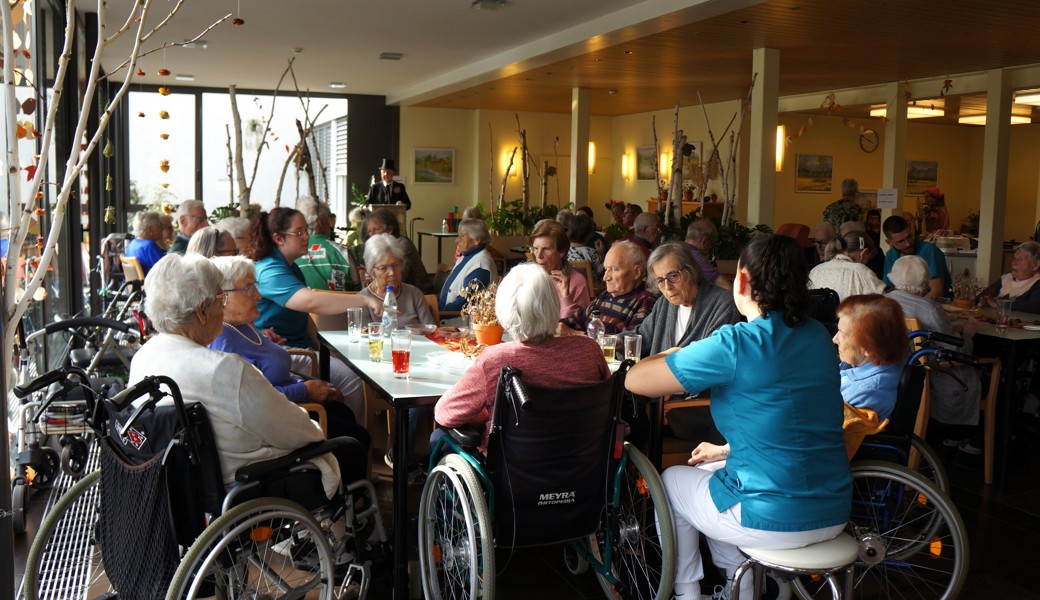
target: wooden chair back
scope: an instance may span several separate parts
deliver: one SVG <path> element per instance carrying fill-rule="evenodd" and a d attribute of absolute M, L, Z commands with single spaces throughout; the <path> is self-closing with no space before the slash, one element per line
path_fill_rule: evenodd
<path fill-rule="evenodd" d="M 119 258 L 123 273 L 126 281 L 143 281 L 145 274 L 138 258 L 136 257 L 129 257 L 124 255 L 120 255 Z"/>
<path fill-rule="evenodd" d="M 595 284 L 594 272 L 591 263 L 585 260 L 576 260 L 574 261 L 568 261 L 568 265 L 581 273 L 586 278 L 587 290 L 589 295 L 589 299 L 592 300 L 595 296 L 594 288 Z"/>

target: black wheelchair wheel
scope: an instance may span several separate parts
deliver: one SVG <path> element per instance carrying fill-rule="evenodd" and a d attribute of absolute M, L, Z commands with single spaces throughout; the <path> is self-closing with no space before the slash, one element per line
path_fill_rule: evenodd
<path fill-rule="evenodd" d="M 627 463 L 614 482 L 612 488 L 619 498 L 617 505 L 608 507 L 604 521 L 596 535 L 595 544 L 590 544 L 590 552 L 601 562 L 608 543 L 612 546 L 611 564 L 607 565 L 616 583 L 611 582 L 605 575 L 597 571 L 598 580 L 607 597 L 613 599 L 626 599 L 667 600 L 671 597 L 676 565 L 674 529 L 662 480 L 651 462 L 635 447 L 625 442 L 624 451 Z"/>
<path fill-rule="evenodd" d="M 859 540 L 861 548 L 855 571 L 854 600 L 883 600 L 893 598 L 917 598 L 927 600 L 952 600 L 958 597 L 967 576 L 969 557 L 967 533 L 960 516 L 947 496 L 931 481 L 905 467 L 882 461 L 858 461 L 852 464 L 853 486 L 853 510 L 847 531 Z M 831 597 L 826 584 L 811 577 L 800 577 L 794 581 L 795 591 L 805 600 Z"/>
<path fill-rule="evenodd" d="M 54 483 L 61 468 L 61 460 L 57 451 L 49 447 L 42 447 L 42 458 L 41 462 L 32 466 L 35 472 L 31 485 L 34 489 L 43 490 L 49 489 Z"/>
<path fill-rule="evenodd" d="M 252 598 L 315 598 L 319 600 L 330 600 L 335 597 L 335 576 L 332 552 L 321 526 L 305 508 L 291 501 L 268 497 L 246 502 L 231 509 L 212 522 L 189 548 L 173 577 L 166 600 L 194 599 L 201 597 Z"/>
<path fill-rule="evenodd" d="M 428 600 L 465 599 L 493 600 L 495 592 L 495 569 L 493 539 L 491 535 L 488 508 L 481 488 L 474 473 L 464 459 L 456 455 L 448 455 L 431 471 L 423 488 L 419 512 L 419 554 L 424 596 Z"/>
<path fill-rule="evenodd" d="M 568 543 L 563 545 L 564 563 L 569 573 L 573 575 L 581 575 L 585 573 L 589 570 L 589 565 L 587 561 L 571 544 Z"/>
<path fill-rule="evenodd" d="M 88 458 L 88 448 L 86 442 L 78 438 L 71 439 L 62 447 L 61 454 L 61 464 L 63 471 L 72 477 L 77 478 L 81 476 L 85 470 Z"/>
<path fill-rule="evenodd" d="M 26 532 L 26 516 L 29 494 L 28 484 L 23 483 L 16 483 L 12 489 L 12 515 L 13 531 L 15 535 L 20 535 Z"/>

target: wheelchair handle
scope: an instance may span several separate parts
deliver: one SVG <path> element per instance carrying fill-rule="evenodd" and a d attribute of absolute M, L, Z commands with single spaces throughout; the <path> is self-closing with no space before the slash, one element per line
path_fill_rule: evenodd
<path fill-rule="evenodd" d="M 105 404 L 113 414 L 122 410 L 138 398 L 148 395 L 149 399 L 138 407 L 121 427 L 118 432 L 120 436 L 124 436 L 141 414 L 148 410 L 154 409 L 155 405 L 166 396 L 170 396 L 174 403 L 179 424 L 182 430 L 188 430 L 188 422 L 183 400 L 179 388 L 172 378 L 165 376 L 147 376 L 141 381 L 129 387 L 110 399 L 105 399 Z M 169 392 L 164 392 L 161 388 L 164 384 Z"/>
<path fill-rule="evenodd" d="M 944 343 L 960 347 L 964 345 L 964 339 L 960 337 L 950 335 L 939 332 L 935 332 L 921 329 L 923 330 L 915 330 L 908 333 L 908 338 L 912 340 L 921 337 L 925 338 L 925 342 L 937 342 Z"/>
<path fill-rule="evenodd" d="M 974 366 L 979 366 L 979 361 L 977 357 L 959 352 L 942 348 L 936 348 L 935 357 L 939 360 L 954 362 Z"/>
<path fill-rule="evenodd" d="M 82 327 L 87 327 L 91 328 L 100 327 L 117 330 L 124 333 L 130 333 L 130 328 L 127 324 L 117 321 L 100 317 L 78 317 L 47 324 L 42 328 L 29 335 L 25 340 L 28 341 L 45 334 L 49 334 L 61 331 L 70 330 Z"/>
<path fill-rule="evenodd" d="M 90 387 L 90 381 L 84 370 L 73 366 L 57 368 L 39 376 L 24 385 L 15 385 L 12 391 L 18 399 L 23 399 L 33 393 L 48 387 L 52 384 L 66 380 L 71 376 L 77 377 L 88 387 Z"/>

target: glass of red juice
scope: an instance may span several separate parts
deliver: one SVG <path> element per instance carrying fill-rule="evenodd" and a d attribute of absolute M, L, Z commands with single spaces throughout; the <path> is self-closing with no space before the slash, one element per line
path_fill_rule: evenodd
<path fill-rule="evenodd" d="M 402 379 L 407 379 L 409 374 L 411 343 L 411 338 L 412 334 L 407 330 L 403 329 L 393 330 L 391 337 L 391 353 L 394 377 Z"/>

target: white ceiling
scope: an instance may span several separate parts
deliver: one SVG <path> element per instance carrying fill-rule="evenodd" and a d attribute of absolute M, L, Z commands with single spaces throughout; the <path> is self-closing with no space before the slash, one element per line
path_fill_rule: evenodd
<path fill-rule="evenodd" d="M 139 62 L 146 75 L 134 79 L 140 83 L 224 88 L 233 83 L 243 89 L 272 89 L 291 56 L 295 56 L 294 71 L 302 91 L 387 95 L 393 102 L 406 104 L 480 79 L 483 74 L 532 57 L 550 54 L 559 59 L 561 48 L 609 33 L 634 21 L 664 19 L 647 25 L 651 31 L 677 25 L 676 11 L 687 7 L 738 6 L 749 4 L 746 0 L 650 0 L 635 4 L 628 0 L 516 0 L 498 11 L 470 9 L 471 0 L 280 0 L 186 0 L 177 16 L 144 47 L 189 40 L 228 13 L 245 21 L 239 27 L 225 21 L 203 36 L 207 49 L 170 48 L 148 55 Z M 128 57 L 132 37 L 127 34 L 106 49 L 101 63 L 109 71 Z M 110 32 L 124 22 L 132 0 L 108 0 L 108 28 Z M 147 18 L 147 30 L 159 22 L 176 2 L 155 0 Z M 159 68 L 196 76 L 193 83 L 176 82 L 157 75 Z M 379 60 L 381 52 L 404 53 L 401 61 Z M 329 82 L 345 82 L 343 91 L 329 89 Z"/>

